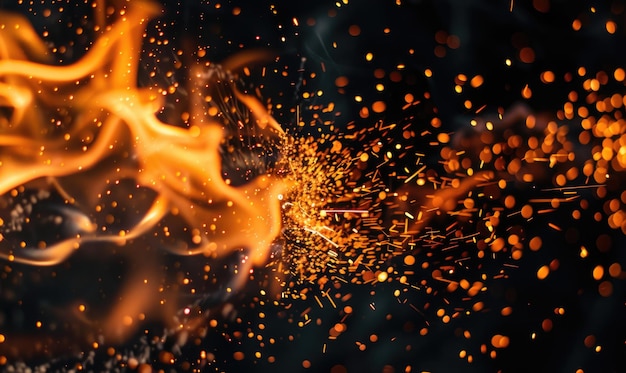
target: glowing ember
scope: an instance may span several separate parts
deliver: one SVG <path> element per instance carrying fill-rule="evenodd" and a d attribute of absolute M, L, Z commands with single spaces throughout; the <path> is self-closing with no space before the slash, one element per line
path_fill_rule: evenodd
<path fill-rule="evenodd" d="M 543 61 L 551 51 L 525 32 L 513 31 L 504 49 L 488 45 L 462 22 L 439 26 L 425 18 L 416 24 L 434 28 L 421 41 L 412 16 L 430 13 L 420 1 L 370 5 L 375 18 L 359 19 L 358 5 L 345 0 L 311 15 L 283 4 L 177 4 L 169 15 L 151 2 L 93 2 L 94 16 L 67 24 L 79 40 L 57 45 L 22 17 L 7 13 L 0 17 L 0 253 L 3 262 L 0 324 L 0 366 L 19 367 L 20 360 L 60 357 L 64 369 L 220 371 L 284 370 L 413 372 L 478 368 L 585 371 L 616 355 L 626 341 L 606 330 L 624 331 L 622 320 L 610 329 L 597 309 L 610 316 L 623 313 L 624 266 L 620 248 L 626 232 L 626 194 L 622 185 L 626 166 L 625 67 L 553 66 Z M 597 22 L 610 38 L 618 36 L 622 26 L 612 19 L 600 19 L 597 8 L 584 9 L 568 18 L 566 33 L 579 33 Z M 505 20 L 519 23 L 518 14 L 554 16 L 556 2 L 538 0 L 526 5 L 511 1 L 500 4 Z M 234 40 L 228 33 L 253 14 L 277 22 L 276 30 L 256 29 L 250 39 Z M 232 51 L 286 44 L 287 55 Z M 572 361 L 531 365 L 551 351 Z M 453 19 L 475 12 L 474 5 L 455 5 Z M 623 6 L 614 3 L 609 14 L 623 14 Z M 225 44 L 227 58 L 207 59 L 221 53 Z M 499 52 L 479 60 L 474 54 Z M 44 6 L 44 18 L 57 14 Z M 80 54 L 80 39 L 89 47 Z M 619 370 L 611 362 L 601 368 Z M 187 35 L 196 26 L 200 36 Z"/>

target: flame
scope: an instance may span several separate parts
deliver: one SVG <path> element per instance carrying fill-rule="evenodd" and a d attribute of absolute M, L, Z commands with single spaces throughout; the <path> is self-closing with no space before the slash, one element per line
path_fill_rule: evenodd
<path fill-rule="evenodd" d="M 46 46 L 26 20 L 17 15 L 1 14 L 0 20 L 0 105 L 4 114 L 0 119 L 0 194 L 14 197 L 29 190 L 54 190 L 65 199 L 64 216 L 74 228 L 74 234 L 57 242 L 12 242 L 5 236 L 0 243 L 0 257 L 6 260 L 30 265 L 49 266 L 63 262 L 80 247 L 93 242 L 123 243 L 146 234 L 163 239 L 164 219 L 174 217 L 183 221 L 190 240 L 167 249 L 179 255 L 202 255 L 217 258 L 245 248 L 249 256 L 240 271 L 245 277 L 252 266 L 265 265 L 271 243 L 281 230 L 279 197 L 287 185 L 277 177 L 267 174 L 259 176 L 244 185 L 232 186 L 222 177 L 220 147 L 224 140 L 225 127 L 218 119 L 220 113 L 209 115 L 208 106 L 211 77 L 204 65 L 192 68 L 186 89 L 189 93 L 189 126 L 185 128 L 161 121 L 156 114 L 163 105 L 163 96 L 151 88 L 138 88 L 137 73 L 145 25 L 160 10 L 153 3 L 141 1 L 132 3 L 112 25 L 106 27 L 87 53 L 75 63 L 61 66 L 53 64 Z M 112 232 L 94 218 L 103 207 L 103 197 L 111 186 L 130 179 L 140 189 L 153 191 L 154 198 L 139 220 L 130 228 Z M 143 288 L 134 284 L 128 286 L 121 297 L 125 300 L 104 324 L 113 329 L 122 317 L 139 313 L 157 298 L 157 292 L 137 298 Z M 235 98 L 245 105 L 257 123 L 247 124 L 272 137 L 282 136 L 284 132 L 256 98 L 234 89 Z M 148 268 L 137 274 L 137 281 L 150 277 Z M 146 260 L 135 255 L 135 262 Z M 10 229 L 4 221 L 4 232 Z"/>

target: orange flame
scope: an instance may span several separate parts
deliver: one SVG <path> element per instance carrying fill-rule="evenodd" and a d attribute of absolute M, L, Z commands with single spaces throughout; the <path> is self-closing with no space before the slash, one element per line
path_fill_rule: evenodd
<path fill-rule="evenodd" d="M 189 126 L 185 128 L 162 122 L 155 114 L 162 105 L 162 96 L 149 88 L 139 88 L 136 83 L 144 26 L 159 10 L 153 3 L 133 2 L 122 16 L 101 35 L 82 59 L 70 65 L 60 66 L 51 64 L 46 46 L 24 18 L 3 13 L 0 17 L 0 105 L 8 115 L 0 118 L 0 195 L 32 188 L 55 188 L 72 205 L 83 211 L 98 211 L 101 195 L 109 185 L 131 178 L 137 186 L 153 190 L 156 196 L 139 222 L 130 229 L 114 233 L 106 232 L 87 217 L 78 214 L 73 222 L 81 233 L 61 241 L 40 246 L 18 245 L 0 237 L 0 258 L 32 265 L 54 265 L 62 262 L 83 244 L 96 241 L 123 244 L 128 240 L 150 232 L 160 234 L 154 227 L 170 214 L 182 219 L 193 236 L 190 243 L 171 249 L 175 254 L 220 257 L 245 247 L 250 255 L 240 273 L 246 276 L 251 266 L 265 264 L 271 243 L 280 231 L 281 225 L 279 198 L 286 184 L 272 175 L 263 175 L 242 186 L 232 187 L 222 178 L 220 148 L 224 134 L 223 125 L 207 113 L 207 78 L 201 67 L 196 67 L 190 74 Z M 256 98 L 235 90 L 235 97 L 246 106 L 256 121 L 259 131 L 270 131 L 274 137 L 284 132 Z M 128 302 L 115 310 L 107 323 L 111 326 L 120 324 L 121 317 L 142 312 Z M 121 298 L 131 301 L 138 288 L 131 284 Z M 139 303 L 150 303 L 155 299 L 148 297 Z"/>

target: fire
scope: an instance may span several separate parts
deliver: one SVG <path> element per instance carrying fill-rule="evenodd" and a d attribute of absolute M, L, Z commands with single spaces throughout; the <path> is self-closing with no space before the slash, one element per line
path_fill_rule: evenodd
<path fill-rule="evenodd" d="M 563 105 L 541 113 L 521 102 L 504 108 L 472 97 L 474 90 L 494 83 L 489 75 L 458 73 L 454 78 L 454 94 L 464 98 L 465 128 L 450 124 L 434 105 L 430 92 L 416 83 L 419 54 L 411 47 L 405 61 L 383 62 L 382 50 L 368 40 L 364 58 L 376 81 L 371 96 L 350 71 L 334 79 L 334 87 L 318 82 L 333 74 L 329 61 L 346 43 L 333 41 L 328 60 L 302 56 L 295 80 L 288 59 L 278 58 L 263 68 L 262 79 L 288 78 L 292 96 L 280 90 L 266 106 L 257 98 L 266 87 L 260 83 L 254 96 L 239 83 L 237 72 L 253 77 L 249 65 L 260 53 L 240 53 L 218 65 L 203 59 L 211 46 L 173 50 L 174 71 L 161 72 L 161 54 L 142 51 L 147 42 L 170 52 L 167 39 L 149 37 L 152 30 L 164 35 L 179 31 L 174 21 L 161 22 L 157 5 L 147 1 L 124 2 L 120 9 L 94 0 L 96 38 L 84 56 L 68 65 L 50 56 L 55 52 L 23 17 L 0 13 L 0 257 L 3 261 L 1 302 L 7 309 L 0 310 L 0 367 L 10 359 L 74 354 L 106 359 L 105 365 L 134 370 L 168 369 L 195 370 L 246 361 L 264 371 L 293 339 L 322 335 L 323 342 L 305 353 L 323 352 L 325 364 L 354 344 L 360 353 L 383 341 L 403 343 L 412 361 L 400 370 L 418 369 L 419 348 L 441 339 L 427 336 L 434 320 L 454 327 L 456 337 L 470 340 L 473 321 L 495 316 L 493 325 L 474 332 L 474 346 L 463 343 L 457 356 L 471 364 L 475 359 L 495 360 L 525 343 L 507 327 L 522 319 L 531 337 L 560 328 L 572 304 L 544 306 L 517 298 L 513 270 L 523 267 L 549 290 L 564 275 L 564 263 L 586 271 L 600 297 L 617 299 L 625 273 L 615 253 L 620 237 L 578 229 L 588 223 L 626 233 L 626 194 L 621 187 L 626 166 L 626 95 L 605 91 L 625 79 L 624 68 L 593 74 L 577 69 L 583 87 L 572 89 Z M 281 43 L 313 31 L 328 20 L 324 17 L 279 24 Z M 466 41 L 440 30 L 435 36 L 435 56 L 441 58 Z M 514 88 L 518 99 L 530 103 L 543 92 L 542 86 L 529 80 Z M 540 73 L 542 85 L 576 80 L 570 72 L 561 78 L 555 69 Z M 149 79 L 168 79 L 168 87 L 141 84 L 143 69 L 149 70 L 152 56 L 156 62 Z M 515 63 L 535 64 L 535 49 L 520 47 Z M 350 38 L 368 39 L 372 29 L 353 24 L 346 29 Z M 215 335 L 239 349 L 229 358 L 212 343 Z M 292 113 L 295 122 L 285 131 L 269 113 L 274 107 L 283 118 Z M 246 283 L 251 302 L 236 305 L 230 296 Z M 382 314 L 391 330 L 361 328 Z M 554 237 L 563 237 L 580 261 L 569 258 Z M 355 109 L 343 122 L 341 100 L 354 101 Z M 354 7 L 338 1 L 328 18 Z M 586 336 L 583 345 L 600 351 L 594 335 Z M 423 78 L 430 81 L 442 68 L 423 69 Z M 524 318 L 527 308 L 543 317 L 540 321 Z M 328 333 L 303 334 L 316 327 L 328 327 Z M 402 28 L 382 28 L 383 34 L 398 35 Z M 318 364 L 307 359 L 301 362 L 305 370 Z M 279 6 L 271 5 L 270 13 L 285 15 Z M 215 10 L 232 5 L 202 4 Z M 237 18 L 243 10 L 235 5 L 231 14 Z M 616 24 L 607 22 L 607 31 L 613 35 Z M 260 31 L 254 38 L 269 47 Z M 92 368 L 93 360 L 75 369 Z M 80 36 L 84 27 L 71 28 Z M 511 57 L 503 65 L 515 66 Z"/>
<path fill-rule="evenodd" d="M 185 127 L 160 121 L 156 114 L 163 105 L 163 96 L 150 87 L 140 88 L 137 84 L 137 72 L 145 25 L 160 9 L 150 2 L 133 2 L 115 23 L 107 27 L 83 58 L 69 65 L 57 66 L 50 61 L 46 46 L 23 17 L 3 14 L 0 32 L 0 101 L 3 115 L 0 119 L 0 193 L 13 208 L 11 221 L 4 221 L 4 238 L 0 244 L 0 257 L 11 262 L 42 266 L 59 265 L 79 248 L 95 242 L 122 244 L 144 235 L 165 242 L 174 229 L 189 239 L 164 247 L 176 254 L 220 258 L 245 247 L 247 258 L 240 264 L 238 286 L 245 280 L 252 266 L 264 265 L 268 259 L 270 245 L 281 229 L 279 197 L 286 187 L 285 182 L 270 174 L 260 175 L 244 185 L 232 186 L 222 177 L 220 148 L 225 138 L 225 129 L 210 95 L 218 76 L 213 66 L 196 66 L 190 73 L 187 89 L 190 98 L 185 112 L 189 125 Z M 104 334 L 124 335 L 132 320 L 158 303 L 158 291 L 147 291 L 144 284 L 154 280 L 151 268 L 142 268 L 128 284 L 120 303 L 104 323 Z M 35 242 L 10 240 L 11 234 L 20 231 L 37 216 L 29 216 L 37 204 L 49 198 L 51 192 L 64 198 L 51 228 L 58 231 L 54 239 Z M 133 199 L 133 193 L 151 196 L 136 222 L 122 229 L 114 230 L 108 204 L 116 206 L 126 201 L 110 201 L 115 185 L 134 185 L 127 199 Z M 232 87 L 235 100 L 239 100 L 255 119 L 241 125 L 255 127 L 256 137 L 279 138 L 284 132 L 257 99 Z M 132 262 L 139 263 L 147 260 L 130 248 L 123 248 Z M 165 224 L 174 219 L 184 222 L 176 227 L 169 227 Z"/>
<path fill-rule="evenodd" d="M 143 3 L 130 9 L 125 17 L 101 37 L 83 59 L 69 66 L 53 66 L 20 59 L 27 53 L 6 47 L 0 66 L 0 74 L 3 78 L 2 102 L 12 113 L 5 121 L 1 137 L 2 155 L 0 194 L 22 189 L 43 181 L 59 189 L 69 204 L 95 209 L 99 192 L 111 183 L 127 178 L 135 179 L 138 187 L 150 188 L 157 192 L 157 196 L 141 221 L 132 229 L 112 235 L 80 235 L 42 250 L 30 247 L 3 249 L 3 258 L 30 264 L 51 265 L 61 262 L 81 243 L 96 240 L 122 242 L 147 232 L 166 215 L 173 212 L 202 232 L 196 246 L 181 249 L 180 254 L 202 254 L 220 256 L 236 247 L 254 247 L 253 264 L 264 263 L 268 246 L 280 229 L 277 197 L 285 186 L 270 176 L 261 176 L 245 187 L 231 187 L 221 177 L 219 147 L 223 137 L 222 125 L 208 115 L 203 101 L 206 79 L 199 69 L 192 74 L 190 127 L 182 128 L 161 122 L 155 114 L 161 106 L 160 97 L 149 89 L 138 89 L 135 82 L 142 27 L 155 10 L 149 3 Z M 252 97 L 236 92 L 237 98 L 246 104 L 258 118 L 258 126 L 280 132 L 280 127 Z M 5 30 L 26 29 L 27 36 L 35 33 L 21 19 L 11 17 Z M 50 125 L 49 118 L 56 111 L 65 113 L 66 120 Z M 35 50 L 46 48 L 40 40 L 30 39 L 25 47 Z M 78 180 L 84 174 L 91 176 L 93 185 L 86 189 Z M 14 42 L 9 31 L 2 34 L 2 43 L 6 46 Z M 85 195 L 84 189 L 98 192 Z M 234 234 L 240 230 L 249 234 Z"/>

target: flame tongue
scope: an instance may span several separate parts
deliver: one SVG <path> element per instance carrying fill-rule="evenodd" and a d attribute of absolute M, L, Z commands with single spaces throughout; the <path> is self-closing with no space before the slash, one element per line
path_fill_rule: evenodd
<path fill-rule="evenodd" d="M 187 242 L 169 246 L 170 250 L 182 255 L 200 254 L 222 256 L 241 248 L 251 249 L 250 264 L 264 264 L 271 242 L 280 231 L 280 211 L 278 196 L 286 185 L 270 175 L 262 175 L 246 184 L 234 187 L 222 179 L 220 149 L 224 134 L 222 125 L 207 114 L 207 105 L 203 93 L 207 90 L 196 82 L 188 89 L 192 92 L 189 107 L 191 113 L 188 129 L 159 121 L 155 114 L 162 105 L 160 96 L 150 88 L 138 88 L 135 82 L 143 29 L 147 19 L 157 11 L 154 6 L 144 3 L 132 7 L 96 41 L 90 51 L 80 60 L 69 66 L 56 66 L 29 61 L 24 58 L 45 60 L 44 44 L 24 20 L 14 16 L 4 18 L 6 22 L 20 24 L 19 39 L 12 26 L 0 30 L 0 102 L 9 112 L 0 131 L 0 194 L 32 188 L 46 182 L 65 198 L 66 202 L 93 216 L 103 209 L 102 197 L 112 186 L 128 179 L 134 180 L 136 187 L 153 190 L 155 196 L 134 225 L 118 231 L 112 231 L 101 224 L 97 229 L 81 229 L 76 235 L 57 242 L 45 242 L 45 249 L 16 244 L 7 239 L 0 245 L 0 256 L 27 264 L 49 265 L 61 262 L 81 244 L 90 241 L 122 242 L 150 232 L 156 237 L 168 241 L 162 234 L 167 229 L 164 218 L 173 212 L 190 238 Z M 235 90 L 234 95 L 250 112 L 260 130 L 282 133 L 280 127 L 256 99 Z M 198 70 L 189 75 L 193 77 L 202 73 Z M 86 216 L 78 214 L 76 223 Z M 32 57 L 33 51 L 38 51 L 37 59 Z M 50 118 L 59 119 L 51 125 Z M 112 201 L 121 205 L 125 201 Z"/>

